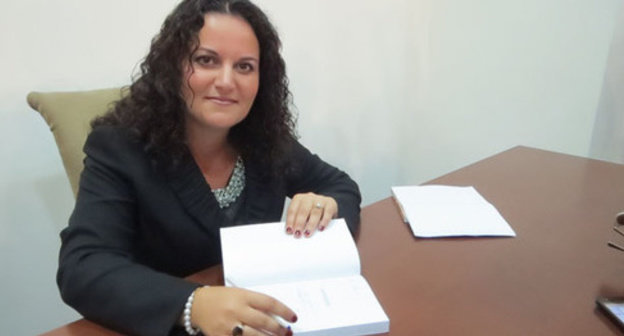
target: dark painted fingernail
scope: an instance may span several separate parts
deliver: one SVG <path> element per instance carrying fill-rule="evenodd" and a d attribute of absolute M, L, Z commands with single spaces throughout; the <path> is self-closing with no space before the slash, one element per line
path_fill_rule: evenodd
<path fill-rule="evenodd" d="M 299 238 L 301 236 L 301 232 L 300 230 L 296 230 L 294 234 L 296 238 Z"/>
<path fill-rule="evenodd" d="M 325 227 L 323 226 L 319 226 L 319 231 L 322 231 L 320 232 L 324 231 Z"/>
<path fill-rule="evenodd" d="M 309 237 L 311 234 L 312 233 L 308 230 L 305 230 L 304 235 L 307 237 Z"/>
<path fill-rule="evenodd" d="M 297 315 L 293 315 L 292 319 L 291 317 L 291 322 L 293 323 L 297 322 L 298 318 Z"/>
<path fill-rule="evenodd" d="M 286 232 L 288 234 L 292 234 L 293 231 L 291 227 L 287 227 Z"/>
<path fill-rule="evenodd" d="M 293 334 L 292 330 L 289 329 L 286 334 L 286 336 L 292 336 Z"/>

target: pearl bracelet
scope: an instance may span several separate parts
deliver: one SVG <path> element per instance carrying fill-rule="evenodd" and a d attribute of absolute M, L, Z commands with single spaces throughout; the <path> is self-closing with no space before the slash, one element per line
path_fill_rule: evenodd
<path fill-rule="evenodd" d="M 191 323 L 191 310 L 194 298 L 195 292 L 196 294 L 197 289 L 191 293 L 186 302 L 183 313 L 183 317 L 184 327 L 186 331 L 189 335 L 196 335 L 200 332 L 200 328 L 194 328 Z"/>

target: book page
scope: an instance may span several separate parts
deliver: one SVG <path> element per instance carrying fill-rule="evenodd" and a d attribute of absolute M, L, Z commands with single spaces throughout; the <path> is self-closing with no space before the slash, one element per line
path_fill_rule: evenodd
<path fill-rule="evenodd" d="M 474 187 L 461 187 L 437 185 L 426 185 L 422 186 L 412 186 L 392 187 L 392 194 L 399 204 L 404 220 L 408 222 L 414 235 L 420 237 L 467 236 L 515 236 L 515 233 L 495 207 L 481 196 Z"/>
<path fill-rule="evenodd" d="M 295 311 L 299 318 L 297 322 L 291 325 L 294 334 L 300 336 L 309 335 L 340 336 L 373 334 L 387 332 L 389 327 L 389 320 L 365 279 L 359 275 L 348 277 L 334 278 L 252 287 L 248 289 L 269 295 L 281 301 Z"/>
<path fill-rule="evenodd" d="M 344 219 L 336 219 L 322 232 L 316 232 L 309 238 L 302 237 L 297 239 L 285 233 L 285 223 L 274 223 L 249 225 L 221 228 L 221 238 L 224 274 L 226 285 L 246 288 L 259 285 L 355 275 L 360 275 L 360 262 L 356 246 Z"/>

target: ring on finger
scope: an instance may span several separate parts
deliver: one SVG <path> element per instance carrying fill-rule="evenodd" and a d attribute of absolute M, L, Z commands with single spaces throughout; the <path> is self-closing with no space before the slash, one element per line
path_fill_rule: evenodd
<path fill-rule="evenodd" d="M 242 336 L 243 334 L 243 324 L 237 324 L 232 330 L 232 336 Z"/>
<path fill-rule="evenodd" d="M 319 209 L 323 209 L 325 207 L 320 203 L 322 202 L 318 202 L 315 204 L 315 208 Z"/>

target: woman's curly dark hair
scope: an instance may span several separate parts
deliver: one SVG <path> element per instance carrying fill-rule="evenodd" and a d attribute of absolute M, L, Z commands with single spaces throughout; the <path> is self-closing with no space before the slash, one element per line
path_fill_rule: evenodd
<path fill-rule="evenodd" d="M 276 31 L 264 13 L 249 0 L 183 0 L 166 19 L 159 33 L 152 41 L 150 50 L 140 67 L 140 73 L 130 86 L 128 94 L 116 103 L 107 114 L 91 122 L 93 128 L 102 125 L 117 125 L 128 129 L 144 143 L 147 151 L 157 157 L 169 158 L 168 162 L 179 162 L 189 151 L 185 141 L 185 115 L 188 109 L 181 92 L 183 81 L 183 62 L 190 61 L 199 44 L 198 33 L 204 25 L 204 15 L 209 12 L 225 13 L 241 17 L 250 24 L 259 42 L 260 50 L 260 75 L 258 92 L 248 115 L 243 121 L 231 128 L 228 139 L 246 160 L 251 159 L 278 175 L 285 169 L 284 153 L 295 138 L 295 122 L 290 110 L 291 96 L 284 62 L 280 54 L 281 43 Z"/>

